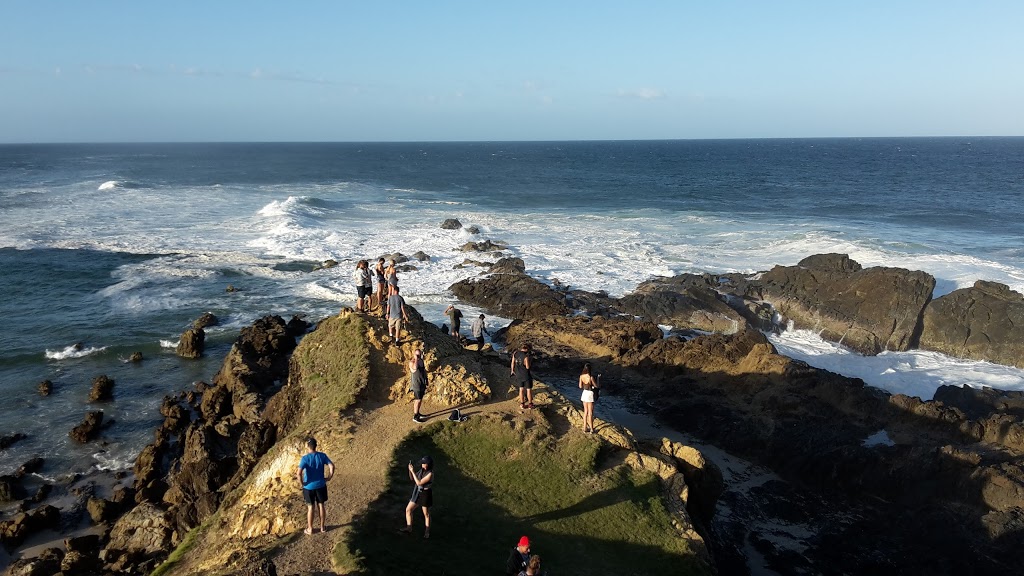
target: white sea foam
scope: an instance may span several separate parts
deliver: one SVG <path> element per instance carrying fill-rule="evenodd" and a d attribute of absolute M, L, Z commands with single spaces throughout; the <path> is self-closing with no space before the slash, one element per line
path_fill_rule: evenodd
<path fill-rule="evenodd" d="M 103 191 L 115 189 L 121 182 L 114 180 L 110 180 L 112 181 L 107 181 L 99 185 L 97 189 L 99 191 Z"/>
<path fill-rule="evenodd" d="M 118 471 L 131 469 L 134 464 L 135 459 L 132 455 L 122 454 L 114 454 L 108 451 L 102 451 L 92 454 L 92 458 L 96 460 L 95 469 L 102 471 Z"/>
<path fill-rule="evenodd" d="M 876 356 L 863 356 L 837 344 L 823 340 L 814 332 L 806 330 L 788 330 L 778 335 L 770 335 L 769 339 L 780 353 L 805 362 L 813 366 L 851 377 L 859 378 L 869 385 L 889 391 L 919 397 L 926 400 L 932 399 L 936 390 L 943 385 L 982 387 L 986 386 L 1003 390 L 1024 390 L 1024 370 L 982 361 L 956 359 L 938 353 L 921 351 L 895 352 L 884 352 Z"/>
<path fill-rule="evenodd" d="M 45 350 L 45 358 L 52 360 L 62 360 L 74 358 L 80 358 L 106 350 L 107 346 L 99 347 L 84 347 L 79 344 L 74 344 L 66 347 L 60 350 Z"/>
<path fill-rule="evenodd" d="M 175 341 L 170 340 L 160 339 L 159 344 L 161 348 L 165 348 L 176 349 L 180 343 L 180 339 Z"/>

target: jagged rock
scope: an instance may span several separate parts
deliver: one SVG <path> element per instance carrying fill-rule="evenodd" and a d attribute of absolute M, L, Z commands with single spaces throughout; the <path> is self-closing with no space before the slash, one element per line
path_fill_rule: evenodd
<path fill-rule="evenodd" d="M 95 534 L 91 534 L 70 538 L 64 539 L 64 544 L 66 552 L 78 552 L 95 555 L 98 552 L 101 539 L 99 535 Z"/>
<path fill-rule="evenodd" d="M 193 328 L 200 329 L 204 329 L 210 326 L 214 326 L 218 324 L 219 320 L 217 316 L 211 312 L 206 312 L 193 322 Z"/>
<path fill-rule="evenodd" d="M 165 396 L 160 407 L 160 414 L 165 417 L 164 424 L 160 427 L 172 434 L 176 434 L 181 431 L 187 426 L 191 419 L 189 410 L 182 406 L 180 402 L 169 396 Z"/>
<path fill-rule="evenodd" d="M 317 271 L 323 269 L 329 269 L 337 266 L 340 264 L 336 260 L 328 259 L 313 267 L 313 271 Z"/>
<path fill-rule="evenodd" d="M 477 225 L 472 225 L 466 228 L 465 229 L 467 233 L 475 235 L 480 233 L 480 229 Z"/>
<path fill-rule="evenodd" d="M 494 265 L 494 262 L 476 261 L 478 260 L 465 259 L 462 263 L 457 265 L 453 266 L 453 269 L 461 269 L 470 266 L 475 266 L 484 268 L 488 268 Z"/>
<path fill-rule="evenodd" d="M 1024 296 L 1003 284 L 978 280 L 973 287 L 956 290 L 929 303 L 924 312 L 920 348 L 957 357 L 982 360 L 1024 368 Z"/>
<path fill-rule="evenodd" d="M 201 328 L 192 327 L 183 332 L 176 350 L 177 355 L 184 358 L 198 358 L 202 356 L 205 346 L 205 331 Z"/>
<path fill-rule="evenodd" d="M 620 318 L 608 319 L 600 317 L 591 318 L 575 317 L 551 317 L 511 323 L 505 335 L 506 341 L 510 349 L 517 349 L 522 343 L 531 343 L 535 352 L 548 356 L 580 358 L 618 362 L 663 338 L 661 330 L 655 323 Z"/>
<path fill-rule="evenodd" d="M 87 502 L 86 507 L 90 517 L 94 524 L 101 524 L 109 521 L 116 517 L 117 507 L 109 501 L 104 499 L 92 497 Z"/>
<path fill-rule="evenodd" d="M 226 287 L 225 292 L 227 293 L 231 293 L 239 291 L 239 289 L 230 284 Z"/>
<path fill-rule="evenodd" d="M 306 320 L 304 315 L 294 315 L 287 323 L 287 330 L 288 334 L 295 338 L 297 338 L 305 334 L 312 325 Z"/>
<path fill-rule="evenodd" d="M 416 251 L 412 256 L 415 260 L 423 262 L 430 261 L 431 257 L 425 253 L 421 251 Z"/>
<path fill-rule="evenodd" d="M 139 363 L 143 361 L 143 355 L 141 351 L 136 351 L 131 354 L 129 358 L 129 362 L 134 363 Z"/>
<path fill-rule="evenodd" d="M 464 302 L 483 308 L 492 313 L 511 318 L 533 318 L 551 315 L 563 315 L 569 312 L 565 295 L 525 274 L 496 274 L 485 278 L 463 280 L 453 284 L 450 288 L 457 298 Z"/>
<path fill-rule="evenodd" d="M 69 434 L 71 438 L 80 443 L 86 443 L 94 439 L 99 433 L 101 429 L 104 415 L 103 411 L 92 411 L 87 413 L 82 423 L 72 429 Z"/>
<path fill-rule="evenodd" d="M 15 473 L 18 478 L 22 477 L 28 474 L 32 474 L 41 470 L 45 462 L 43 458 L 39 457 L 33 457 L 20 466 L 17 472 Z"/>
<path fill-rule="evenodd" d="M 493 274 L 499 273 L 516 274 L 521 274 L 525 273 L 525 263 L 521 258 L 513 257 L 506 257 L 500 259 L 490 267 L 489 272 Z"/>
<path fill-rule="evenodd" d="M 19 441 L 27 438 L 28 436 L 22 433 L 15 433 L 11 434 L 0 436 L 0 449 L 5 449 L 9 447 L 15 443 Z"/>
<path fill-rule="evenodd" d="M 9 475 L 0 476 L 0 502 L 9 502 L 22 499 L 26 497 L 26 492 L 18 477 Z"/>
<path fill-rule="evenodd" d="M 53 548 L 48 548 L 34 558 L 26 558 L 15 561 L 8 569 L 6 573 L 9 576 L 52 576 L 60 572 L 64 553 L 61 549 L 55 547 Z"/>
<path fill-rule="evenodd" d="M 64 556 L 61 562 L 61 569 L 64 573 L 71 574 L 90 574 L 98 572 L 102 567 L 102 563 L 96 555 L 88 553 L 84 551 L 68 551 Z"/>
<path fill-rule="evenodd" d="M 743 328 L 745 321 L 735 310 L 722 301 L 716 293 L 710 289 L 693 287 L 680 292 L 665 290 L 637 291 L 620 299 L 617 305 L 623 312 L 661 324 L 666 324 L 679 328 L 688 328 L 710 332 L 736 333 Z"/>
<path fill-rule="evenodd" d="M 47 529 L 56 530 L 60 528 L 60 513 L 58 509 L 48 504 L 27 512 L 18 513 L 12 520 L 0 522 L 0 543 L 11 549 L 15 548 L 22 543 L 27 536 L 38 531 Z"/>
<path fill-rule="evenodd" d="M 126 514 L 116 523 L 111 531 L 107 549 L 132 554 L 150 555 L 168 551 L 171 546 L 172 527 L 165 512 L 159 508 L 149 503 L 144 503 L 137 506 Z"/>
<path fill-rule="evenodd" d="M 101 375 L 94 378 L 92 382 L 92 386 L 89 397 L 89 402 L 94 402 L 109 401 L 113 399 L 114 380 L 105 375 Z"/>
<path fill-rule="evenodd" d="M 49 496 L 53 489 L 53 484 L 43 483 L 36 491 L 31 498 L 33 503 L 40 503 L 44 501 Z"/>
<path fill-rule="evenodd" d="M 497 252 L 505 249 L 509 246 L 505 243 L 500 241 L 493 241 L 488 239 L 480 242 L 468 242 L 461 246 L 460 250 L 464 252 Z"/>
<path fill-rule="evenodd" d="M 386 262 L 390 262 L 392 259 L 397 264 L 401 264 L 409 261 L 409 258 L 400 252 L 397 252 L 392 254 L 386 254 L 381 256 Z"/>
<path fill-rule="evenodd" d="M 1024 391 L 1002 391 L 989 388 L 974 388 L 968 385 L 961 386 L 943 385 L 938 388 L 932 398 L 936 401 L 960 409 L 971 419 L 981 419 L 996 413 L 1007 413 L 1019 419 L 1024 419 Z"/>
<path fill-rule="evenodd" d="M 450 218 L 445 220 L 441 225 L 442 229 L 452 230 L 459 229 L 463 227 L 462 223 L 458 219 Z"/>
<path fill-rule="evenodd" d="M 816 330 L 826 339 L 841 343 L 865 354 L 876 354 L 885 350 L 904 351 L 916 345 L 920 318 L 935 286 L 935 278 L 923 272 L 881 267 L 863 269 L 846 255 L 828 254 L 808 257 L 795 266 L 778 266 L 763 274 L 759 281 L 758 296 L 771 302 L 784 317 L 793 321 L 796 327 Z"/>
<path fill-rule="evenodd" d="M 53 382 L 47 379 L 40 382 L 37 389 L 40 395 L 45 397 L 51 394 L 53 390 Z"/>

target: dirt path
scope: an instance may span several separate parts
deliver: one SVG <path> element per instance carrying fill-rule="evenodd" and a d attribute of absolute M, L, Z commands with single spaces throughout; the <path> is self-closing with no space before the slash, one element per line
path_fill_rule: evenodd
<path fill-rule="evenodd" d="M 368 510 L 370 504 L 381 496 L 387 488 L 387 478 L 393 452 L 411 431 L 448 416 L 451 409 L 425 399 L 420 411 L 429 418 L 425 424 L 413 423 L 411 403 L 404 399 L 392 402 L 386 399 L 388 390 L 395 381 L 395 372 L 387 371 L 371 377 L 365 399 L 361 401 L 353 414 L 343 419 L 343 425 L 351 429 L 352 437 L 345 449 L 328 453 L 335 465 L 337 475 L 329 484 L 329 500 L 327 506 L 327 532 L 309 535 L 299 534 L 295 539 L 285 544 L 272 559 L 279 574 L 333 575 L 332 553 L 337 543 L 343 540 L 354 518 Z M 492 390 L 492 400 L 461 410 L 467 415 L 497 412 L 520 413 L 518 402 L 503 390 Z M 307 509 L 300 499 L 289 505 L 288 513 L 303 518 Z M 387 362 L 373 356 L 382 356 L 385 350 L 371 347 L 371 362 L 376 366 L 387 366 Z M 528 411 L 523 417 L 530 417 Z"/>

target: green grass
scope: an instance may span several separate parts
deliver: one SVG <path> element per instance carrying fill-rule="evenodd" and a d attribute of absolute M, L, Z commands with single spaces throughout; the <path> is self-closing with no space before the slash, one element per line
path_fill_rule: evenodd
<path fill-rule="evenodd" d="M 510 551 L 523 533 L 531 538 L 534 553 L 541 555 L 544 569 L 557 575 L 708 574 L 708 570 L 676 532 L 663 505 L 656 476 L 619 465 L 597 473 L 601 452 L 598 440 L 578 435 L 552 436 L 542 418 L 531 428 L 519 430 L 495 417 L 479 417 L 460 424 L 441 422 L 412 436 L 396 450 L 388 492 L 350 527 L 345 541 L 336 548 L 334 558 L 338 568 L 365 574 L 501 574 Z M 434 456 L 436 477 L 431 540 L 422 540 L 422 513 L 416 511 L 414 536 L 399 535 L 396 530 L 404 524 L 403 510 L 412 489 L 404 464 L 424 454 Z"/>
<path fill-rule="evenodd" d="M 321 322 L 315 331 L 306 336 L 293 355 L 293 367 L 298 369 L 304 391 L 316 391 L 316 399 L 308 404 L 309 411 L 304 414 L 306 421 L 315 421 L 349 407 L 354 403 L 359 392 L 367 386 L 369 371 L 369 351 L 365 336 L 366 326 L 362 319 L 353 314 L 344 318 L 330 317 Z"/>

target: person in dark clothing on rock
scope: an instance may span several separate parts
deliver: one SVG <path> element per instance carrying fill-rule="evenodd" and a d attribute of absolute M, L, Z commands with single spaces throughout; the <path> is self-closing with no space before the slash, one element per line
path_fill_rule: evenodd
<path fill-rule="evenodd" d="M 533 383 L 531 368 L 531 357 L 530 359 L 531 348 L 530 344 L 524 343 L 519 350 L 514 352 L 512 356 L 510 369 L 519 389 L 519 400 L 521 409 L 530 409 L 534 408 L 532 391 Z"/>

